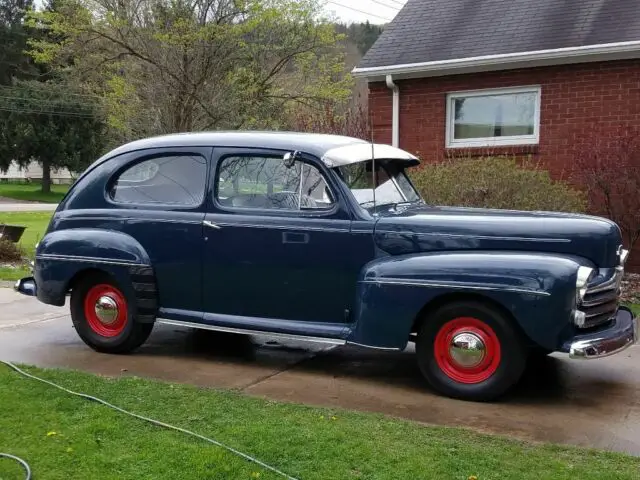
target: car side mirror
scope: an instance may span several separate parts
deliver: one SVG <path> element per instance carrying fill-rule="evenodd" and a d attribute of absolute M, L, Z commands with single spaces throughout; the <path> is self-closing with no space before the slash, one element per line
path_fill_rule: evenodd
<path fill-rule="evenodd" d="M 283 160 L 283 162 L 286 168 L 289 169 L 293 167 L 298 156 L 299 156 L 299 152 L 297 151 L 293 151 L 295 152 L 288 152 L 284 155 Z"/>

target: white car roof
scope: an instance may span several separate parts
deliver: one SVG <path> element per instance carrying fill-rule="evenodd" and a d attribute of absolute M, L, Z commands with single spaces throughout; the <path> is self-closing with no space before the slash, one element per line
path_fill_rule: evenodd
<path fill-rule="evenodd" d="M 368 161 L 374 158 L 377 160 L 402 160 L 407 162 L 412 165 L 416 165 L 420 163 L 417 157 L 401 149 L 385 144 L 357 143 L 335 147 L 326 151 L 321 160 L 330 168 L 343 166 L 356 163 Z"/>

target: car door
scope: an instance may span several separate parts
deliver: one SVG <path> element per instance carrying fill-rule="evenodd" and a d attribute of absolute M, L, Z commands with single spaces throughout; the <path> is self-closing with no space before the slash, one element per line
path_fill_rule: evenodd
<path fill-rule="evenodd" d="M 290 320 L 334 324 L 337 328 L 348 321 L 348 311 L 354 299 L 358 273 L 364 262 L 372 256 L 370 236 L 350 234 L 351 218 L 334 179 L 316 158 L 298 158 L 288 166 L 282 159 L 285 152 L 253 149 L 221 149 L 214 149 L 216 170 L 213 176 L 213 198 L 205 217 L 204 290 L 205 312 L 252 318 Z"/>
<path fill-rule="evenodd" d="M 202 234 L 209 163 L 212 147 L 178 147 L 138 151 L 124 156 L 108 187 L 108 201 L 116 208 L 123 219 L 122 230 L 137 240 L 150 258 L 157 284 L 160 310 L 159 316 L 165 315 L 175 319 L 196 320 L 202 316 Z"/>

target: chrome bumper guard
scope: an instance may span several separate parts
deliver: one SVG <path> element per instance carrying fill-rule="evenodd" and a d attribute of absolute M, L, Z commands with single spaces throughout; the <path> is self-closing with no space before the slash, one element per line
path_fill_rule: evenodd
<path fill-rule="evenodd" d="M 37 288 L 35 280 L 33 277 L 26 277 L 17 281 L 14 286 L 14 289 L 18 292 L 28 296 L 36 296 Z"/>
<path fill-rule="evenodd" d="M 591 333 L 580 334 L 565 343 L 563 350 L 569 352 L 570 358 L 579 359 L 591 359 L 600 358 L 616 354 L 637 343 L 638 341 L 638 321 L 630 310 L 621 306 L 615 316 L 613 325 L 608 328 Z"/>

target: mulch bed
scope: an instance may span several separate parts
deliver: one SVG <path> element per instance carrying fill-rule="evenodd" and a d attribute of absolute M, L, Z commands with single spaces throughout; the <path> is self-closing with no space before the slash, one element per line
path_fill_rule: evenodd
<path fill-rule="evenodd" d="M 636 303 L 640 303 L 640 274 L 630 273 L 626 273 L 622 283 L 622 292 L 621 299 L 623 302 Z"/>

